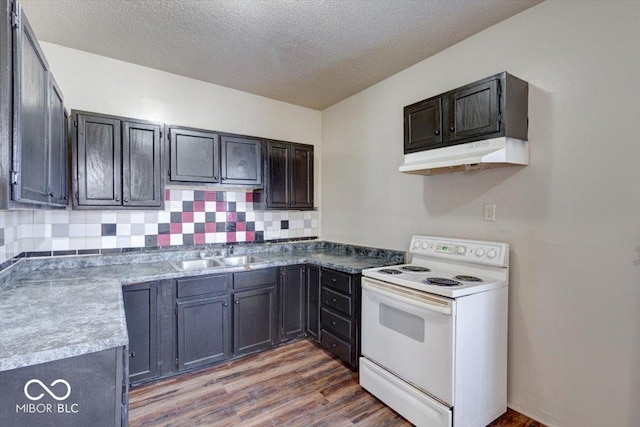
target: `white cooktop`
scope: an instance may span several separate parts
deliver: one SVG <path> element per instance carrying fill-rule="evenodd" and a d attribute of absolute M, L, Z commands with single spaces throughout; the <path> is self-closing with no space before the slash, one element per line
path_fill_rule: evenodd
<path fill-rule="evenodd" d="M 425 292 L 451 298 L 456 298 L 501 287 L 508 286 L 508 272 L 509 250 L 508 244 L 504 243 L 426 236 L 413 236 L 410 247 L 411 260 L 409 264 L 367 269 L 363 270 L 363 276 Z M 451 286 L 444 286 L 436 284 L 424 283 L 428 278 L 438 278 L 451 280 L 457 283 Z M 429 268 L 429 272 L 415 272 L 403 270 L 404 266 Z M 480 280 L 474 281 L 467 277 L 455 277 L 457 276 L 471 276 Z M 390 271 L 397 274 L 386 274 Z"/>

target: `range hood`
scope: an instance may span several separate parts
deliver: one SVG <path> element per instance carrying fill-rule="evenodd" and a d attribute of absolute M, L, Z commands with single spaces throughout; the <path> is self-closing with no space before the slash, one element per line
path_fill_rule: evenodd
<path fill-rule="evenodd" d="M 404 163 L 399 167 L 399 171 L 403 173 L 425 175 L 430 175 L 511 166 L 525 166 L 529 164 L 529 152 L 528 141 L 506 137 L 495 138 L 406 154 L 404 158 Z"/>

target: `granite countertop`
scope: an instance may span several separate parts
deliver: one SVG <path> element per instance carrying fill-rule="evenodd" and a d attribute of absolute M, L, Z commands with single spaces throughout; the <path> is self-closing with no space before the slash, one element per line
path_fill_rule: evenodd
<path fill-rule="evenodd" d="M 238 248 L 235 254 L 256 254 L 267 261 L 246 267 L 218 267 L 204 270 L 178 271 L 168 261 L 198 258 L 199 250 L 172 251 L 149 253 L 140 252 L 129 254 L 81 256 L 23 259 L 0 274 L 0 371 L 12 369 L 127 345 L 128 339 L 121 286 L 151 281 L 201 275 L 234 272 L 305 263 L 338 270 L 351 274 L 359 274 L 362 269 L 402 263 L 405 253 L 315 241 L 305 243 L 249 245 Z"/>

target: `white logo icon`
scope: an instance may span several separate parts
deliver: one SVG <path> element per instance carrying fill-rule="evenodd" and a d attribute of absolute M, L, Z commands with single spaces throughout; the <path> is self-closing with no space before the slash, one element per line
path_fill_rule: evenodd
<path fill-rule="evenodd" d="M 61 398 L 52 391 L 43 383 L 37 379 L 31 379 L 25 384 L 24 389 L 24 393 L 27 398 L 33 401 L 41 400 L 45 393 L 41 393 L 37 396 L 33 396 L 29 393 L 28 389 L 31 384 L 36 383 L 54 399 L 60 401 L 67 399 L 71 393 L 71 389 L 70 384 L 66 381 L 62 379 L 57 379 L 50 384 L 50 387 L 53 387 L 58 384 L 61 383 L 65 385 L 67 389 L 66 393 Z"/>

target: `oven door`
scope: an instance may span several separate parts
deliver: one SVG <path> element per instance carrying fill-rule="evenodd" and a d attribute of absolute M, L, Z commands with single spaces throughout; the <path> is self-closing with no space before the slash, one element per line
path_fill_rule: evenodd
<path fill-rule="evenodd" d="M 453 376 L 455 319 L 455 301 L 449 299 L 364 277 L 362 281 L 362 334 L 361 339 L 362 355 L 409 383 L 450 407 L 453 407 Z"/>

